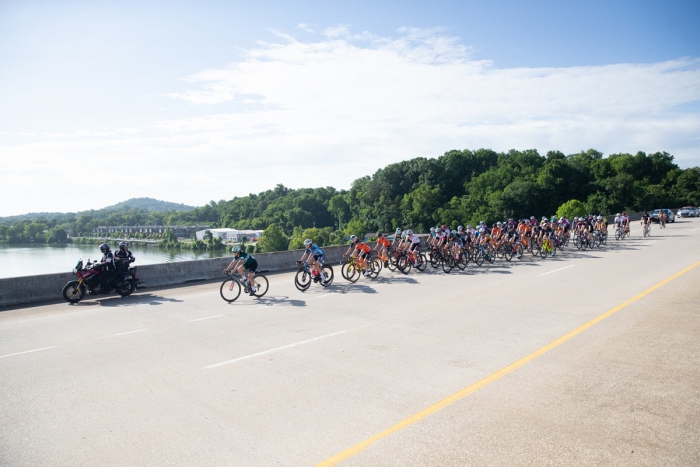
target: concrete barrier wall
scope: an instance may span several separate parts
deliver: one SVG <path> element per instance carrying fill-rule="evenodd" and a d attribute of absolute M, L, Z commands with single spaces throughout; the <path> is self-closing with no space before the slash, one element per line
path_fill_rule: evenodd
<path fill-rule="evenodd" d="M 222 272 L 234 258 L 230 256 L 221 258 L 156 264 L 152 265 L 137 266 L 137 275 L 145 287 L 155 287 L 187 283 L 189 282 L 225 278 Z M 4 307 L 58 299 L 62 298 L 62 289 L 67 282 L 77 279 L 71 272 L 0 279 L 0 306 Z M 259 263 L 258 271 L 288 271 L 296 268 L 295 262 L 303 255 L 303 249 L 254 255 Z M 348 247 L 344 245 L 324 247 L 326 255 L 326 263 L 337 266 Z"/>

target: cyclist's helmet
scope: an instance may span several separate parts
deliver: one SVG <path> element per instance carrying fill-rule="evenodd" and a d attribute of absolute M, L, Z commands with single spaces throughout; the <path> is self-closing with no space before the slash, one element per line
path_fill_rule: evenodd
<path fill-rule="evenodd" d="M 237 245 L 233 247 L 232 250 L 233 253 L 237 253 L 241 252 L 241 247 Z"/>
<path fill-rule="evenodd" d="M 127 242 L 121 242 L 119 245 L 120 250 L 125 250 L 129 247 L 129 243 Z"/>
<path fill-rule="evenodd" d="M 401 228 L 397 228 L 395 232 L 398 235 L 402 233 L 402 229 Z"/>
<path fill-rule="evenodd" d="M 407 236 L 407 231 L 405 231 L 401 233 L 401 237 L 404 238 Z"/>
<path fill-rule="evenodd" d="M 483 233 L 485 232 L 485 228 L 483 227 L 482 227 L 479 229 L 479 233 Z"/>
<path fill-rule="evenodd" d="M 617 212 L 616 216 L 620 216 L 622 214 L 618 213 Z"/>
<path fill-rule="evenodd" d="M 303 243 L 306 248 L 307 246 L 307 248 L 312 245 L 312 240 L 310 239 L 305 239 Z"/>
<path fill-rule="evenodd" d="M 557 221 L 557 217 L 556 216 L 552 216 L 551 221 L 551 222 L 555 222 Z"/>
<path fill-rule="evenodd" d="M 358 241 L 359 240 L 357 236 L 356 235 L 352 235 L 350 238 L 351 243 L 354 243 Z"/>
<path fill-rule="evenodd" d="M 500 222 L 498 222 L 496 223 L 497 227 L 502 227 L 502 223 Z"/>
<path fill-rule="evenodd" d="M 451 230 L 450 234 L 454 236 L 458 233 L 457 232 L 456 230 Z"/>
<path fill-rule="evenodd" d="M 430 230 L 431 233 L 434 233 L 435 231 L 435 227 L 431 227 Z"/>
<path fill-rule="evenodd" d="M 457 227 L 457 231 L 460 232 L 462 232 L 464 229 L 464 227 L 460 225 Z"/>
<path fill-rule="evenodd" d="M 472 229 L 473 228 L 472 225 L 468 224 L 470 225 L 467 225 L 467 229 Z"/>
<path fill-rule="evenodd" d="M 602 220 L 602 216 L 598 215 L 597 218 L 597 220 L 600 220 L 598 221 Z"/>
<path fill-rule="evenodd" d="M 448 229 L 447 228 L 447 225 L 445 224 L 444 224 L 440 227 L 444 230 Z"/>
<path fill-rule="evenodd" d="M 384 236 L 383 233 L 379 232 L 378 231 L 377 236 L 378 238 L 382 238 Z"/>
<path fill-rule="evenodd" d="M 508 221 L 510 222 L 514 222 L 514 218 L 510 217 Z"/>
<path fill-rule="evenodd" d="M 102 243 L 99 248 L 100 250 L 103 254 L 108 252 L 110 251 L 110 247 L 109 246 L 107 243 Z"/>

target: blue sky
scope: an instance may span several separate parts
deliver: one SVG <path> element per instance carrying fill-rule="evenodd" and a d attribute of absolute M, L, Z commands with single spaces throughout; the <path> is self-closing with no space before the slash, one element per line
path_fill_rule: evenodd
<path fill-rule="evenodd" d="M 680 166 L 700 165 L 700 62 L 700 2 L 308 2 L 3 2 L 0 10 L 0 200 L 32 183 L 43 187 L 20 200 L 0 203 L 0 216 L 35 211 L 97 208 L 133 196 L 148 196 L 196 205 L 267 189 L 281 182 L 293 187 L 330 185 L 345 189 L 354 179 L 394 161 L 417 156 L 434 157 L 452 148 L 526 149 L 576 151 L 593 147 L 606 153 L 666 150 L 676 155 Z M 96 179 L 99 167 L 112 167 L 120 159 L 131 175 L 122 193 L 104 191 L 80 206 L 72 205 L 74 180 Z M 240 167 L 247 167 L 245 181 L 228 176 Z"/>

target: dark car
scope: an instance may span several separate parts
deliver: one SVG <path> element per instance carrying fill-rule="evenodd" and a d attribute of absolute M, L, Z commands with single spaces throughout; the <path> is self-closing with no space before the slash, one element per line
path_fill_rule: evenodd
<path fill-rule="evenodd" d="M 659 221 L 659 214 L 662 210 L 666 215 L 666 223 L 676 222 L 675 221 L 675 215 L 670 209 L 666 209 L 665 208 L 661 209 L 657 209 L 651 212 L 650 215 L 652 222 L 658 223 Z"/>

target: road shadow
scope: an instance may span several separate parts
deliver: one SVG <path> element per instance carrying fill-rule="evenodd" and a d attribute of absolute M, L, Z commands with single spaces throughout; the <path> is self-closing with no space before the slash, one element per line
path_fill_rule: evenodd
<path fill-rule="evenodd" d="M 306 302 L 303 300 L 292 299 L 288 296 L 270 296 L 266 295 L 251 302 L 246 303 L 246 305 L 265 306 L 273 307 L 274 306 L 287 306 L 300 307 L 307 306 Z"/>
<path fill-rule="evenodd" d="M 116 307 L 137 306 L 147 304 L 153 306 L 161 305 L 162 303 L 171 302 L 179 303 L 184 301 L 177 299 L 159 296 L 149 293 L 145 293 L 143 294 L 131 295 L 126 297 L 116 296 L 107 297 L 89 301 L 83 301 L 73 304 L 69 304 L 72 306 L 97 306 Z"/>

